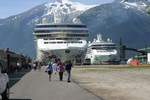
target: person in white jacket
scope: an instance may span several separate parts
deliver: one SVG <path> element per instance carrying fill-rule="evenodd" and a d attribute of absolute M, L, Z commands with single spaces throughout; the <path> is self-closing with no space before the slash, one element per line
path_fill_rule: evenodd
<path fill-rule="evenodd" d="M 56 74 L 57 68 L 57 63 L 55 61 L 52 66 L 53 68 L 54 73 Z"/>

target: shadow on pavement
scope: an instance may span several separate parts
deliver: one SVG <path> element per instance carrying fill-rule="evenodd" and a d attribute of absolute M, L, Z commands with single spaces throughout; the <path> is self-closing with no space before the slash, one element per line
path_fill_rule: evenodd
<path fill-rule="evenodd" d="M 31 99 L 8 99 L 11 100 L 33 100 Z M 1 98 L 0 100 L 2 100 Z"/>
<path fill-rule="evenodd" d="M 26 74 L 32 70 L 33 69 L 24 69 L 26 70 L 22 70 L 19 72 L 10 73 L 8 74 L 9 76 L 9 84 L 10 88 L 14 85 L 19 81 L 20 81 L 21 78 Z M 30 99 L 9 99 L 12 100 L 32 100 Z"/>

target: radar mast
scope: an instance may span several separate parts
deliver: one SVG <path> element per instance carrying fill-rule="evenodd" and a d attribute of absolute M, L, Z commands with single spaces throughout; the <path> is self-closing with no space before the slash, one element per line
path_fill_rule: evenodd
<path fill-rule="evenodd" d="M 62 0 L 58 0 L 59 3 L 62 3 Z"/>
<path fill-rule="evenodd" d="M 54 23 L 61 23 L 62 22 L 60 10 L 56 10 L 54 14 Z"/>

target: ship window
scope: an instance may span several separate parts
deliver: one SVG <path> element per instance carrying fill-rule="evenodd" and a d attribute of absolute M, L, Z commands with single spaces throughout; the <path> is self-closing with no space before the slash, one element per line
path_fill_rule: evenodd
<path fill-rule="evenodd" d="M 59 43 L 64 43 L 62 42 L 56 42 Z"/>
<path fill-rule="evenodd" d="M 99 45 L 91 45 L 94 46 L 101 46 L 112 47 L 116 47 L 116 45 L 112 44 L 103 44 Z"/>
<path fill-rule="evenodd" d="M 48 44 L 48 42 L 44 42 L 44 44 Z"/>
<path fill-rule="evenodd" d="M 64 44 L 68 43 L 66 44 L 71 43 L 83 43 L 80 41 L 81 42 L 75 41 L 66 41 L 64 42 L 44 42 L 44 44 L 55 44 L 56 43 L 61 44 L 66 43 Z"/>
<path fill-rule="evenodd" d="M 70 33 L 66 34 L 66 36 L 73 37 L 88 37 L 90 35 L 88 34 L 68 34 Z M 49 34 L 45 35 L 37 35 L 37 37 L 52 37 L 63 36 L 63 34 Z M 65 38 L 63 39 L 70 40 L 68 39 L 72 40 L 72 38 Z M 78 40 L 82 39 L 80 38 L 76 39 Z"/>
<path fill-rule="evenodd" d="M 81 38 L 51 38 L 47 39 L 49 38 L 44 38 L 44 40 L 81 40 Z"/>
<path fill-rule="evenodd" d="M 48 40 L 55 40 L 55 38 L 51 38 Z"/>
<path fill-rule="evenodd" d="M 70 33 L 68 32 L 73 33 L 88 33 L 88 30 L 35 30 L 34 34 L 35 33 L 48 33 L 59 32 L 63 32 Z"/>
<path fill-rule="evenodd" d="M 78 28 L 86 28 L 86 25 L 39 25 L 35 27 L 38 28 L 50 28 L 48 27 L 52 28 L 53 26 L 53 28 L 60 27 L 65 27 Z"/>
<path fill-rule="evenodd" d="M 64 38 L 64 40 L 70 40 L 70 38 Z"/>
<path fill-rule="evenodd" d="M 62 38 L 56 38 L 56 40 L 62 40 Z"/>

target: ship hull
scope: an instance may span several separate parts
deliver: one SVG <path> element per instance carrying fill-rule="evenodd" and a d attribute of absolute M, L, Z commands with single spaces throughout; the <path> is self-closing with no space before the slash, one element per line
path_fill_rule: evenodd
<path fill-rule="evenodd" d="M 112 64 L 115 60 L 117 56 L 118 55 L 97 55 L 93 58 L 95 59 L 91 59 L 91 63 L 94 64 Z"/>
<path fill-rule="evenodd" d="M 67 48 L 69 49 L 62 49 L 48 50 L 38 50 L 38 52 L 37 57 L 38 61 L 46 63 L 53 62 L 57 61 L 56 60 L 56 59 L 60 59 L 61 62 L 69 61 L 70 60 L 72 62 L 76 61 L 76 59 L 80 58 L 81 60 L 82 61 L 85 57 L 86 51 L 87 50 L 82 48 L 77 49 L 73 49 Z"/>
<path fill-rule="evenodd" d="M 91 60 L 91 64 L 113 64 L 113 63 L 115 60 L 117 56 L 117 51 L 115 50 L 110 51 L 112 52 L 107 52 L 103 53 L 105 52 L 101 53 L 91 53 L 86 55 L 86 58 L 90 58 Z"/>

